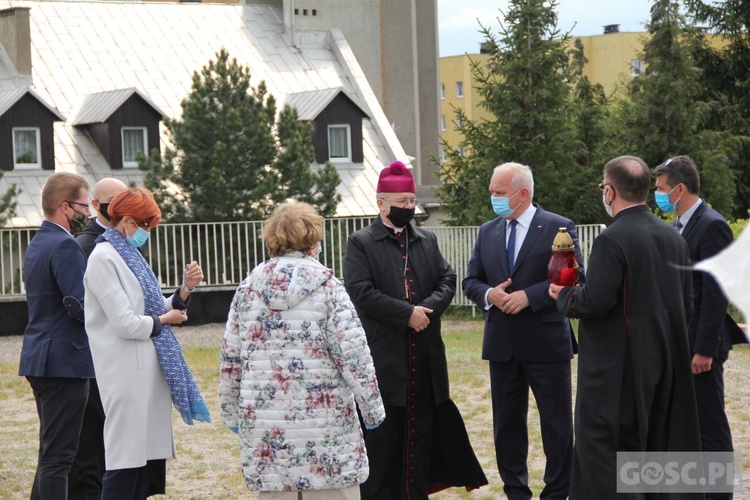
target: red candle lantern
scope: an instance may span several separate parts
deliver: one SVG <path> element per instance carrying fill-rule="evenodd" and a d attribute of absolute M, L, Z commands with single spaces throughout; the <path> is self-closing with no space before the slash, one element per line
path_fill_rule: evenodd
<path fill-rule="evenodd" d="M 553 242 L 552 249 L 552 255 L 548 267 L 548 277 L 553 284 L 563 286 L 573 286 L 577 281 L 579 274 L 579 265 L 575 258 L 573 240 L 565 227 L 561 227 L 558 232 Z"/>

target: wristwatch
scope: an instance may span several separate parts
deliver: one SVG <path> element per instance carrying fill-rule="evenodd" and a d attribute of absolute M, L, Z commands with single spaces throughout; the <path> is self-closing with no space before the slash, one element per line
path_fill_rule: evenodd
<path fill-rule="evenodd" d="M 194 289 L 194 288 L 192 289 L 188 288 L 186 284 L 183 282 L 181 286 L 181 289 L 187 294 L 191 294 Z"/>

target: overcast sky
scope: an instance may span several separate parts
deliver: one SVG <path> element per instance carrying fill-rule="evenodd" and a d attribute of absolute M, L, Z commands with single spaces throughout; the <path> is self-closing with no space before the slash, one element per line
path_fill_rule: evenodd
<path fill-rule="evenodd" d="M 440 57 L 470 53 L 477 53 L 483 38 L 479 31 L 478 19 L 486 26 L 497 32 L 498 24 L 497 19 L 507 5 L 507 0 L 438 0 Z M 583 36 L 602 34 L 604 25 L 620 24 L 620 31 L 644 31 L 644 25 L 650 14 L 651 0 L 559 0 L 558 10 L 559 18 L 558 28 L 562 31 L 570 30 L 572 35 Z"/>

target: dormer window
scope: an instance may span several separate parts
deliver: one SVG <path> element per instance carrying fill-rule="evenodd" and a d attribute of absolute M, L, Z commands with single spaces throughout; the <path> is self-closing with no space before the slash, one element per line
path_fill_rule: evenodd
<path fill-rule="evenodd" d="M 66 120 L 56 109 L 48 105 L 31 88 L 18 88 L 10 90 L 0 90 L 0 169 L 4 171 L 41 169 L 53 171 L 55 167 L 53 126 L 56 121 Z"/>
<path fill-rule="evenodd" d="M 13 149 L 14 169 L 37 169 L 41 168 L 40 131 L 38 127 L 15 127 L 13 130 Z"/>
<path fill-rule="evenodd" d="M 124 168 L 137 168 L 138 164 L 136 160 L 136 156 L 138 152 L 145 154 L 148 152 L 148 136 L 146 127 L 122 127 L 122 163 Z"/>
<path fill-rule="evenodd" d="M 351 129 L 349 125 L 328 125 L 328 140 L 330 160 L 332 162 L 351 162 Z"/>
<path fill-rule="evenodd" d="M 324 90 L 312 91 L 288 95 L 284 104 L 296 109 L 299 120 L 311 122 L 314 126 L 313 145 L 315 152 L 315 160 L 316 164 L 334 163 L 339 168 L 353 167 L 360 168 L 364 160 L 363 141 L 363 119 L 370 118 L 360 104 L 349 94 L 341 88 L 335 88 Z"/>
<path fill-rule="evenodd" d="M 165 115 L 146 95 L 134 88 L 107 91 L 83 96 L 72 113 L 70 123 L 75 126 L 84 128 L 112 169 L 130 169 L 139 167 L 136 158 L 139 151 L 148 157 L 154 149 L 160 152 L 159 123 Z"/>

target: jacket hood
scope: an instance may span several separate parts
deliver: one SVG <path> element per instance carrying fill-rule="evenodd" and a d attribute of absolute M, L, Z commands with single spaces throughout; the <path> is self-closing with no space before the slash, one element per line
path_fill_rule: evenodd
<path fill-rule="evenodd" d="M 304 256 L 298 252 L 270 259 L 254 269 L 249 278 L 249 284 L 254 293 L 272 310 L 285 310 L 293 308 L 308 297 L 333 276 L 333 271 L 324 266 L 314 258 L 309 256 Z"/>

